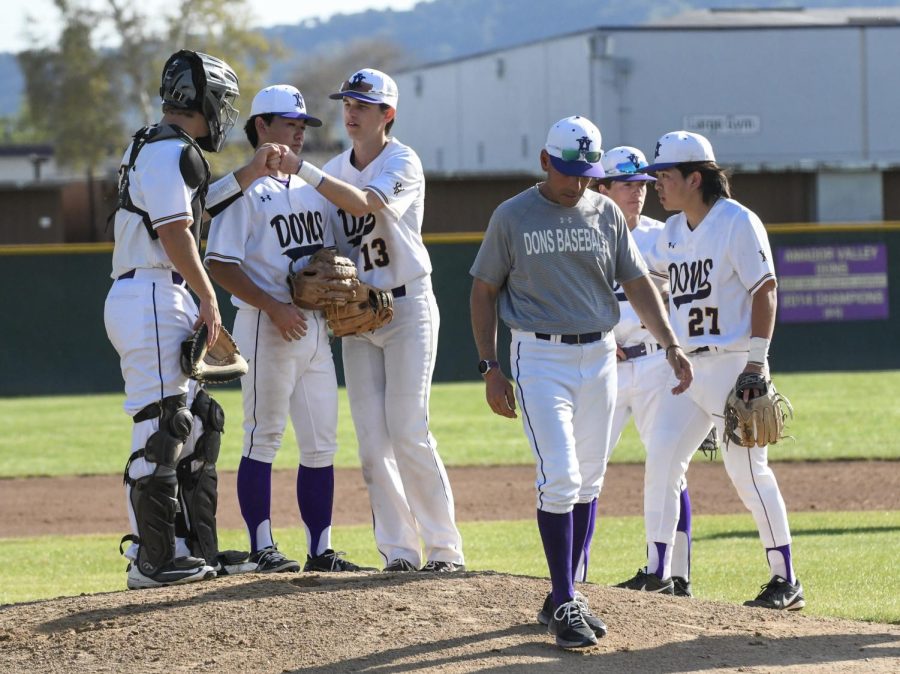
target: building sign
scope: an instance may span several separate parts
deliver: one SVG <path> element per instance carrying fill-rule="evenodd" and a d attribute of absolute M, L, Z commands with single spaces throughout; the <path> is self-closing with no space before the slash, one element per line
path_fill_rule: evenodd
<path fill-rule="evenodd" d="M 778 317 L 780 322 L 813 322 L 888 319 L 889 313 L 887 263 L 887 248 L 885 244 L 848 244 L 776 248 L 776 269 L 778 276 Z"/>
<path fill-rule="evenodd" d="M 703 114 L 683 116 L 684 130 L 698 133 L 702 135 L 755 135 L 760 133 L 761 127 L 761 121 L 759 115 L 737 114 L 729 115 Z"/>

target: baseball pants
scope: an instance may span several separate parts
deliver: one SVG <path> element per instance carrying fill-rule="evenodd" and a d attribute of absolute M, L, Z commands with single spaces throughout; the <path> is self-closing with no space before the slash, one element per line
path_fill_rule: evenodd
<path fill-rule="evenodd" d="M 617 383 L 615 344 L 612 332 L 597 342 L 575 345 L 540 340 L 532 333 L 513 330 L 509 364 L 516 384 L 516 395 L 522 415 L 524 428 L 536 461 L 537 510 L 563 515 L 571 511 L 576 503 L 588 503 L 598 497 L 609 452 L 611 426 Z"/>
<path fill-rule="evenodd" d="M 359 454 L 372 508 L 376 544 L 386 563 L 402 558 L 417 565 L 421 564 L 421 536 L 427 561 L 464 562 L 461 537 L 456 526 L 452 490 L 428 423 L 430 389 L 436 353 L 439 322 L 439 312 L 431 287 L 430 278 L 426 276 L 406 284 L 406 297 L 395 298 L 393 319 L 389 324 L 370 333 L 342 338 L 343 360 L 349 400 L 359 446 Z"/>
<path fill-rule="evenodd" d="M 249 371 L 241 380 L 244 417 L 244 438 L 242 455 L 261 462 L 272 463 L 281 445 L 287 420 L 290 415 L 300 453 L 300 463 L 309 468 L 331 467 L 337 448 L 338 391 L 335 370 L 324 317 L 320 311 L 305 311 L 309 332 L 299 340 L 286 341 L 266 314 L 258 309 L 240 308 L 236 314 L 233 336 L 249 365 Z"/>
<path fill-rule="evenodd" d="M 692 456 L 709 431 L 710 425 L 715 424 L 720 438 L 724 438 L 722 413 L 727 396 L 746 364 L 747 352 L 714 351 L 691 355 L 694 372 L 694 382 L 685 393 L 676 396 L 664 391 L 660 402 L 656 432 L 651 435 L 646 445 L 648 453 L 645 475 L 645 502 L 646 534 L 648 542 L 673 543 L 678 519 L 681 484 Z M 723 451 L 725 468 L 743 503 L 752 513 L 765 548 L 788 545 L 791 540 L 785 505 L 773 472 L 767 462 L 767 447 L 747 448 L 732 444 Z M 664 387 L 669 388 L 675 385 L 674 374 Z"/>

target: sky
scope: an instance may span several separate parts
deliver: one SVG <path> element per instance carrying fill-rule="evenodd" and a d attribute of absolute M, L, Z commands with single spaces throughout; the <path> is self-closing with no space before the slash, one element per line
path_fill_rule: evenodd
<path fill-rule="evenodd" d="M 248 5 L 258 18 L 257 26 L 261 28 L 281 24 L 295 24 L 307 18 L 318 18 L 324 20 L 338 13 L 348 14 L 373 9 L 379 10 L 389 8 L 399 11 L 411 9 L 419 0 L 247 0 Z M 41 17 L 54 17 L 59 14 L 51 0 L 0 0 L 0 11 L 4 19 L 0 23 L 0 52 L 18 52 L 31 46 L 25 36 L 26 16 Z M 41 39 L 54 42 L 59 30 L 58 24 L 51 20 L 40 25 Z M 141 5 L 146 9 L 169 10 L 177 4 L 177 0 L 141 0 Z M 89 5 L 102 6 L 104 0 L 75 0 Z"/>

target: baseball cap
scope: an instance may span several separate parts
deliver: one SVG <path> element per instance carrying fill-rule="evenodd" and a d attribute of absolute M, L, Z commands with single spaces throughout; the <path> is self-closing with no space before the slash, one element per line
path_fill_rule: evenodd
<path fill-rule="evenodd" d="M 648 166 L 645 156 L 639 149 L 631 146 L 618 146 L 604 153 L 602 157 L 601 162 L 606 178 L 620 182 L 647 181 L 655 181 L 655 178 L 645 173 L 640 172 Z"/>
<path fill-rule="evenodd" d="M 603 178 L 604 172 L 600 162 L 602 151 L 601 146 L 602 140 L 600 131 L 589 119 L 579 116 L 570 116 L 559 121 L 550 128 L 544 148 L 548 154 L 552 165 L 558 172 L 571 176 L 583 176 Z"/>
<path fill-rule="evenodd" d="M 703 135 L 685 131 L 675 131 L 663 135 L 656 144 L 654 163 L 643 168 L 640 171 L 649 172 L 671 168 L 679 164 L 691 162 L 716 161 L 710 142 Z"/>
<path fill-rule="evenodd" d="M 384 104 L 396 109 L 399 95 L 397 85 L 391 77 L 381 71 L 369 68 L 365 68 L 356 72 L 343 82 L 338 92 L 331 94 L 328 98 L 337 100 L 347 96 L 367 103 Z"/>
<path fill-rule="evenodd" d="M 280 84 L 267 87 L 258 92 L 252 101 L 250 117 L 265 114 L 273 114 L 281 117 L 306 120 L 307 125 L 313 127 L 322 127 L 322 121 L 307 114 L 304 99 L 299 90 L 291 85 Z"/>

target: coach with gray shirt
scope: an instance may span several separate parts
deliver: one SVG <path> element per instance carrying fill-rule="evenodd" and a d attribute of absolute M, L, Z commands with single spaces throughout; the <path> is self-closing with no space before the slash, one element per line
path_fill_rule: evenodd
<path fill-rule="evenodd" d="M 616 345 L 611 331 L 619 318 L 618 302 L 611 288 L 618 281 L 643 323 L 662 346 L 678 381 L 671 393 L 682 393 L 692 382 L 692 370 L 671 329 L 664 308 L 619 208 L 608 198 L 586 189 L 592 178 L 601 177 L 601 133 L 589 119 L 576 116 L 558 121 L 550 130 L 540 160 L 545 180 L 501 204 L 494 212 L 472 269 L 471 318 L 489 405 L 498 416 L 516 418 L 516 400 L 521 408 L 525 432 L 537 462 L 537 519 L 553 587 L 537 617 L 563 648 L 594 645 L 607 631 L 602 621 L 591 613 L 583 596 L 574 590 L 573 573 L 589 527 L 592 503 L 598 496 L 609 447 L 616 388 Z M 515 393 L 496 359 L 498 304 L 500 317 L 511 329 L 510 367 L 516 383 Z"/>

